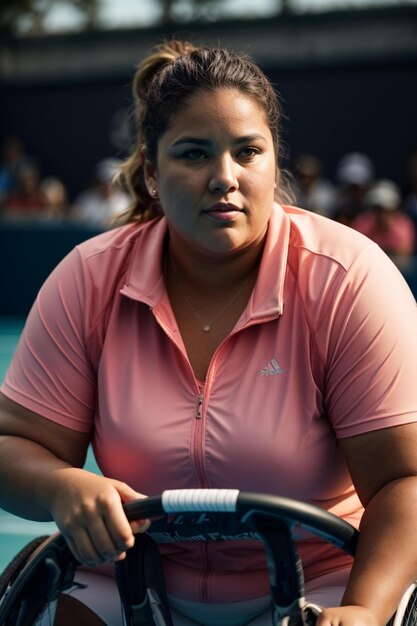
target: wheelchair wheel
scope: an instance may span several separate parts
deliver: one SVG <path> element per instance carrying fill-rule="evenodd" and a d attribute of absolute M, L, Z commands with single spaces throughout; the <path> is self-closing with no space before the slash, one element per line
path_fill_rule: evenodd
<path fill-rule="evenodd" d="M 0 576 L 0 599 L 3 597 L 7 590 L 13 583 L 16 578 L 36 549 L 48 539 L 48 536 L 41 536 L 36 538 L 35 538 L 26 545 L 21 550 L 6 567 L 2 574 Z"/>
<path fill-rule="evenodd" d="M 29 543 L 12 561 L 6 568 L 1 577 L 0 616 L 0 626 L 35 626 L 41 624 L 45 626 L 52 625 L 57 600 L 61 592 L 70 590 L 73 585 L 75 571 L 77 564 L 62 535 L 58 533 L 50 537 L 40 537 Z"/>
<path fill-rule="evenodd" d="M 387 626 L 417 626 L 417 583 L 411 585 L 403 596 L 396 613 Z"/>

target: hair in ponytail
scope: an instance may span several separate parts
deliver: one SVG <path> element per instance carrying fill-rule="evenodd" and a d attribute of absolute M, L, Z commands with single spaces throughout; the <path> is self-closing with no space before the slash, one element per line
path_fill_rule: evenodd
<path fill-rule="evenodd" d="M 142 162 L 143 152 L 146 148 L 143 127 L 143 121 L 146 114 L 147 104 L 147 96 L 150 84 L 157 73 L 167 64 L 194 49 L 191 43 L 175 40 L 171 40 L 155 46 L 150 54 L 138 65 L 132 85 L 136 131 L 136 139 L 134 147 L 130 155 L 121 166 L 120 170 L 119 179 L 133 199 L 132 207 L 117 219 L 117 223 L 126 222 L 145 222 L 161 214 L 158 201 L 150 196 L 145 183 Z"/>

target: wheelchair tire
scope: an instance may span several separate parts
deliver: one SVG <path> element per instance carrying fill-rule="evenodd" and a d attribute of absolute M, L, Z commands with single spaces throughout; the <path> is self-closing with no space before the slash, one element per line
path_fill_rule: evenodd
<path fill-rule="evenodd" d="M 38 547 L 50 536 L 44 535 L 35 538 L 25 545 L 11 561 L 6 567 L 0 576 L 0 600 L 8 588 L 14 581 L 29 559 Z"/>

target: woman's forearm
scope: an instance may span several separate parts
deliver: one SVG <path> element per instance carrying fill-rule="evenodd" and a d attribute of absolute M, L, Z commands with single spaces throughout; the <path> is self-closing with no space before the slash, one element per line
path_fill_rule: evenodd
<path fill-rule="evenodd" d="M 388 483 L 374 496 L 367 506 L 361 523 L 359 543 L 349 583 L 343 598 L 342 605 L 359 605 L 368 608 L 381 626 L 387 623 L 397 608 L 400 599 L 405 590 L 417 577 L 417 477 L 408 477 Z"/>
<path fill-rule="evenodd" d="M 0 506 L 4 509 L 15 515 L 38 521 L 48 521 L 52 519 L 51 512 L 51 501 L 56 488 L 56 470 L 71 467 L 68 463 L 64 462 L 44 447 L 36 443 L 21 437 L 11 436 L 0 436 Z"/>

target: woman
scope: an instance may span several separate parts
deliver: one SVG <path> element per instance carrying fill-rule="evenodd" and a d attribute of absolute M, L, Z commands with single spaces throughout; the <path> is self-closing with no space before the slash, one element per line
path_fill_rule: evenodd
<path fill-rule="evenodd" d="M 285 205 L 285 187 L 278 172 L 280 108 L 269 81 L 252 61 L 223 50 L 194 49 L 191 45 L 175 41 L 160 48 L 140 65 L 134 84 L 138 127 L 137 147 L 122 171 L 135 200 L 127 224 L 82 244 L 57 267 L 39 293 L 3 386 L 0 459 L 1 505 L 16 514 L 40 520 L 55 520 L 77 558 L 88 566 L 122 558 L 133 542 L 133 533 L 147 529 L 146 519 L 128 525 L 121 503 L 170 488 L 219 487 L 269 492 L 313 502 L 361 527 L 361 540 L 350 577 L 351 560 L 335 549 L 300 538 L 308 591 L 329 606 L 319 618 L 319 625 L 381 626 L 387 622 L 417 571 L 417 548 L 414 540 L 417 494 L 417 455 L 414 442 L 417 431 L 417 319 L 414 299 L 399 273 L 378 247 L 360 234 L 320 216 Z M 267 571 L 259 544 L 191 544 L 164 550 L 165 572 L 176 624 L 269 624 Z M 90 440 L 104 477 L 81 470 Z M 108 612 L 100 617 L 107 625 L 119 624 L 121 618 Z M 88 611 L 101 612 L 92 599 Z M 89 613 L 91 625 L 104 623 Z M 55 622 L 65 624 L 65 612 Z"/>

